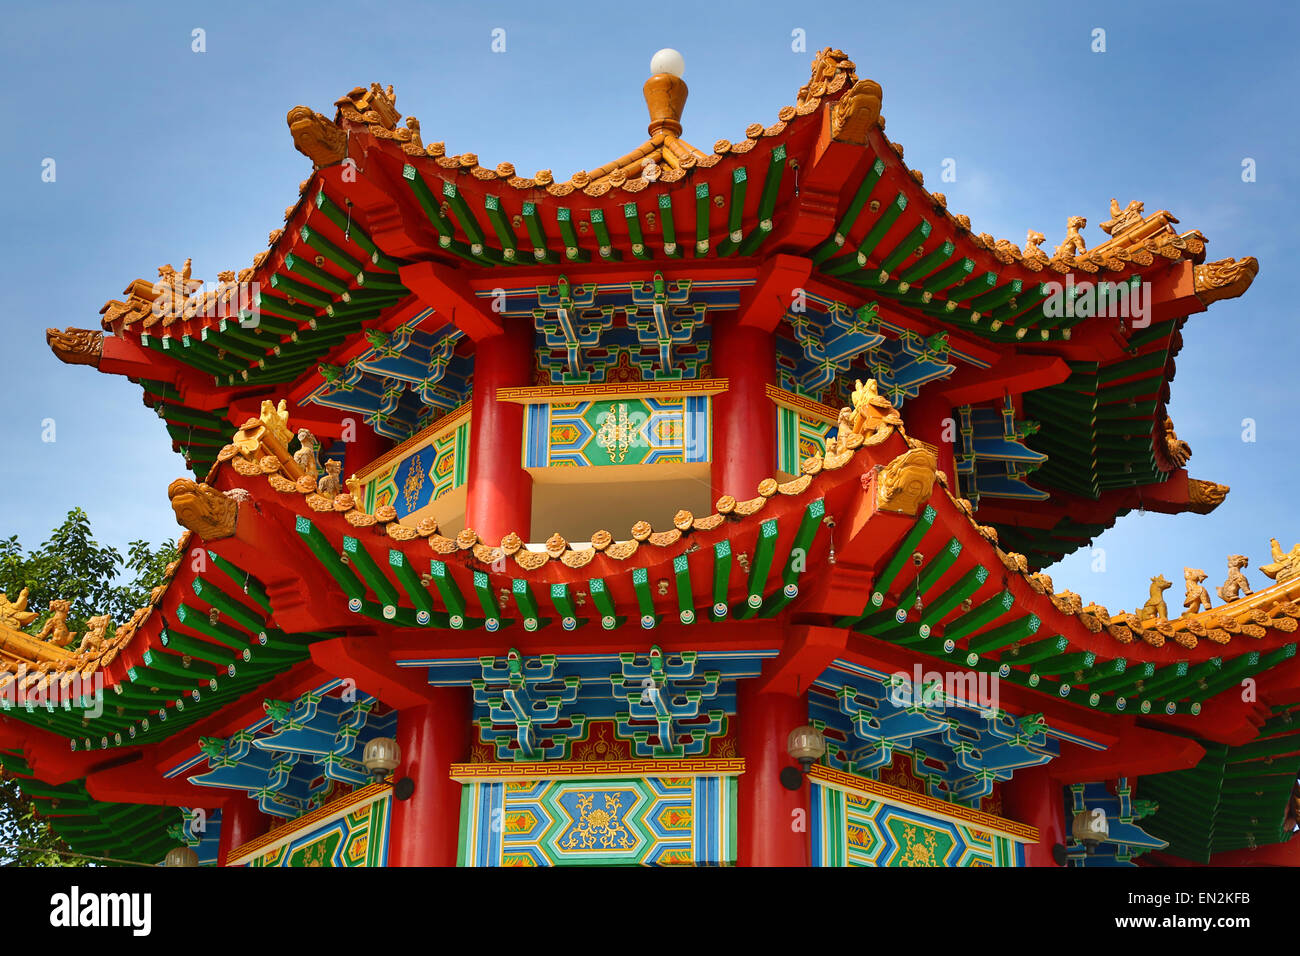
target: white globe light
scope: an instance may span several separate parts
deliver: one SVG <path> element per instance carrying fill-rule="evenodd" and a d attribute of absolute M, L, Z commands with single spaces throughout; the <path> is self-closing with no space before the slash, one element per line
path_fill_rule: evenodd
<path fill-rule="evenodd" d="M 660 50 L 653 55 L 650 65 L 651 75 L 664 73 L 681 78 L 685 67 L 683 55 L 677 50 L 670 48 Z"/>

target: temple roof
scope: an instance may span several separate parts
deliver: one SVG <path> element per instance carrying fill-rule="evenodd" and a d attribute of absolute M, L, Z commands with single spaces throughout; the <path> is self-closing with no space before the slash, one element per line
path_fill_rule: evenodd
<path fill-rule="evenodd" d="M 1196 229 L 1179 232 L 1172 214 L 1112 200 L 1103 243 L 1085 250 L 1082 216 L 1070 218 L 1066 238 L 1050 256 L 1034 229 L 1023 246 L 978 232 L 903 162 L 904 148 L 885 137 L 880 85 L 858 77 L 856 66 L 842 51 L 825 49 L 814 60 L 812 76 L 771 125 L 751 124 L 741 140 L 718 140 L 706 154 L 680 138 L 680 104 L 655 104 L 674 94 L 658 75 L 646 83 L 652 121 L 648 140 L 618 159 L 559 182 L 547 171 L 521 178 L 509 163 L 484 168 L 473 153 L 448 155 L 442 143 L 424 144 L 417 119 L 401 120 L 392 88 L 358 87 L 337 102 L 333 119 L 298 106 L 287 117 L 295 143 L 316 165 L 264 251 L 247 270 L 221 273 L 216 288 L 202 286 L 185 267 L 159 269 L 159 282 L 137 279 L 104 307 L 102 326 L 114 341 L 105 360 L 103 335 L 83 330 L 49 331 L 50 345 L 61 358 L 129 375 L 138 382 L 197 476 L 211 468 L 230 422 L 271 388 L 289 389 L 297 406 L 331 391 L 367 348 L 408 341 L 431 348 L 411 326 L 428 322 L 419 289 L 430 281 L 460 297 L 467 316 L 493 287 L 521 295 L 559 270 L 590 281 L 611 272 L 667 280 L 758 282 L 761 256 L 785 252 L 810 259 L 809 294 L 834 312 L 876 304 L 893 335 L 942 333 L 941 350 L 972 367 L 1005 376 L 1058 357 L 1065 363 L 1023 394 L 1024 433 L 1010 437 L 1046 461 L 1029 479 L 1036 490 L 1011 513 L 992 498 L 987 520 L 1039 567 L 1087 542 L 1145 496 L 1172 510 L 1201 510 L 1214 502 L 1196 499 L 1165 450 L 1168 389 L 1186 315 L 1246 290 L 1259 267 L 1253 258 L 1205 262 L 1206 238 Z M 1080 290 L 1100 280 L 1126 290 L 1152 283 L 1165 297 L 1147 324 L 1128 327 L 1053 306 L 1054 285 L 1077 275 Z M 406 430 L 416 431 L 464 403 L 471 385 L 474 329 L 458 318 L 440 332 L 450 373 L 422 389 Z M 1177 493 L 1151 493 L 1173 477 Z"/>
<path fill-rule="evenodd" d="M 885 400 L 860 405 L 860 426 L 838 446 L 805 461 L 794 481 L 765 480 L 754 497 L 723 496 L 710 516 L 678 512 L 670 529 L 639 522 L 624 537 L 595 530 L 587 543 L 570 543 L 557 535 L 538 547 L 513 534 L 493 545 L 469 529 L 445 538 L 431 519 L 404 524 L 388 506 L 367 514 L 351 493 L 305 476 L 288 451 L 289 425 L 270 404 L 223 448 L 209 485 L 180 479 L 168 490 L 179 522 L 211 543 L 233 535 L 239 508 L 254 508 L 243 521 L 292 524 L 300 548 L 282 556 L 304 578 L 321 571 L 341 588 L 347 616 L 360 615 L 398 629 L 510 627 L 505 602 L 513 601 L 529 630 L 562 622 L 566 631 L 594 614 L 606 629 L 619 626 L 630 607 L 645 629 L 664 617 L 695 623 L 700 603 L 713 606 L 712 615 L 831 622 L 978 668 L 998 667 L 1006 678 L 1050 694 L 1081 685 L 1093 708 L 1124 711 L 1126 691 L 1180 713 L 1196 713 L 1224 676 L 1259 672 L 1293 656 L 1300 609 L 1300 558 L 1275 546 L 1275 563 L 1263 569 L 1279 583 L 1209 610 L 1209 597 L 1180 618 L 1156 607 L 1113 614 L 1068 592 L 1054 593 L 1050 577 L 1030 572 L 1024 556 L 1000 549 L 996 529 L 975 522 L 969 502 L 951 495 L 927 445 L 907 437 L 901 417 Z M 39 652 L 7 666 L 33 695 L 49 682 L 97 672 L 133 705 L 96 723 L 97 739 L 85 738 L 74 716 L 19 708 L 8 712 L 97 749 L 164 739 L 305 658 L 309 645 L 327 634 L 294 634 L 276 626 L 269 596 L 258 578 L 209 550 L 202 569 L 175 565 L 144 607 L 106 643 L 94 640 L 66 662 L 39 656 L 59 649 L 14 630 Z M 835 572 L 835 530 L 863 506 L 873 512 L 875 584 L 865 607 L 827 615 L 824 592 L 799 583 Z M 885 489 L 863 495 L 866 483 L 888 483 L 895 473 L 934 489 L 922 498 L 910 493 L 894 506 Z M 360 536 L 366 528 L 383 537 L 389 554 L 382 568 Z M 914 598 L 927 609 L 918 625 L 907 612 Z M 1018 658 L 1026 646 L 1035 649 L 1029 671 Z M 796 549 L 807 555 L 804 570 L 791 561 Z"/>

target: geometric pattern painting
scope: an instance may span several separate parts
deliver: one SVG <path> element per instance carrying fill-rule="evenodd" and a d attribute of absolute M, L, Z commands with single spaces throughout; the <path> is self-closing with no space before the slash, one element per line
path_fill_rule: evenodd
<path fill-rule="evenodd" d="M 364 482 L 365 508 L 370 514 L 385 504 L 395 507 L 399 520 L 441 498 L 466 482 L 468 465 L 469 417 L 464 415 L 457 426 L 443 429 L 419 448 L 388 464 L 382 470 L 367 477 Z"/>
<path fill-rule="evenodd" d="M 527 405 L 524 467 L 589 466 L 708 462 L 710 449 L 709 400 L 708 396 L 658 397 L 645 396 L 605 400 L 590 400 L 548 404 L 540 403 Z"/>
<path fill-rule="evenodd" d="M 827 443 L 837 432 L 837 425 L 804 415 L 790 408 L 777 406 L 777 468 L 788 474 L 796 475 L 800 473 L 801 462 L 806 458 L 825 454 Z"/>
<path fill-rule="evenodd" d="M 344 807 L 336 809 L 337 805 L 322 807 L 316 816 L 308 815 L 297 821 L 292 834 L 274 840 L 274 846 L 260 850 L 255 846 L 240 856 L 240 864 L 257 867 L 386 867 L 391 806 L 391 789 L 382 783 L 372 793 L 370 786 L 343 799 Z"/>
<path fill-rule="evenodd" d="M 734 863 L 736 840 L 736 776 L 728 774 L 687 776 L 618 774 L 618 766 L 607 764 L 603 775 L 526 780 L 466 779 L 463 798 L 460 866 L 498 866 L 717 865 Z M 481 772 L 484 765 L 460 765 Z"/>
<path fill-rule="evenodd" d="M 941 867 L 1023 866 L 1023 841 L 1037 841 L 1037 831 L 1022 824 L 869 781 L 823 767 L 814 768 L 811 782 L 812 805 L 811 834 L 813 866 Z"/>

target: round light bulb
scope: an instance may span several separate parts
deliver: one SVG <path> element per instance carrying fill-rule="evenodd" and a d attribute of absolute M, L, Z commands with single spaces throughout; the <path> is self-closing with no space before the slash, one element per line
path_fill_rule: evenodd
<path fill-rule="evenodd" d="M 685 69 L 684 58 L 680 52 L 671 48 L 666 48 L 660 50 L 653 55 L 650 65 L 651 75 L 665 73 L 681 78 Z"/>

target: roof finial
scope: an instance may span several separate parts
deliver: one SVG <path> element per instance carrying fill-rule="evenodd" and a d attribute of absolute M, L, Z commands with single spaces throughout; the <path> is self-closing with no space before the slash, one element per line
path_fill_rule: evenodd
<path fill-rule="evenodd" d="M 679 137 L 682 131 L 680 120 L 688 93 L 687 85 L 681 78 L 684 71 L 684 59 L 677 50 L 665 48 L 653 55 L 650 66 L 652 74 L 643 87 L 643 92 L 651 118 L 648 130 L 651 137 L 662 131 Z"/>

